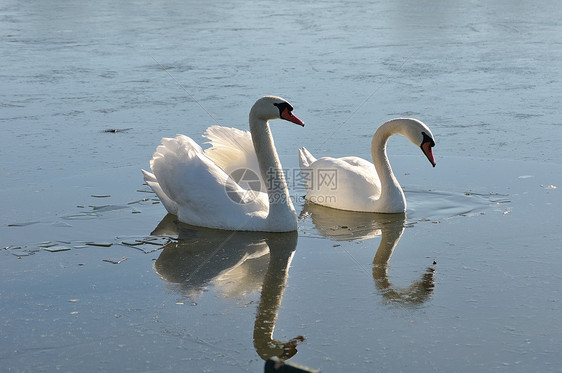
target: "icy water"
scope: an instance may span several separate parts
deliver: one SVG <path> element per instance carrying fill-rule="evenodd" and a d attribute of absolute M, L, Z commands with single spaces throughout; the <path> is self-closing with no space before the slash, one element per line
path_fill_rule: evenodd
<path fill-rule="evenodd" d="M 562 261 L 562 151 L 562 81 L 562 3 L 555 1 L 451 1 L 447 2 L 317 1 L 311 2 L 275 1 L 5 1 L 0 4 L 0 155 L 0 326 L 0 371 L 122 371 L 261 372 L 266 358 L 275 355 L 324 372 L 531 371 L 561 371 Z M 388 145 L 391 162 L 408 198 L 407 215 L 361 214 L 335 211 L 302 203 L 304 191 L 288 177 L 300 225 L 297 233 L 277 234 L 219 232 L 176 224 L 144 183 L 141 174 L 162 137 L 185 133 L 200 141 L 205 128 L 216 123 L 246 129 L 249 107 L 263 94 L 276 94 L 290 100 L 306 127 L 273 121 L 272 127 L 280 159 L 290 174 L 297 167 L 297 148 L 304 145 L 316 155 L 369 157 L 370 138 L 382 121 L 401 116 L 417 117 L 430 126 L 436 138 L 435 169 L 405 138 L 393 137 Z"/>

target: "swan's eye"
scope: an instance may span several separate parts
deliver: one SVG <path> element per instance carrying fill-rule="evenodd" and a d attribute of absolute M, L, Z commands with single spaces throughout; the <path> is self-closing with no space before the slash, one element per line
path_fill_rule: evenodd
<path fill-rule="evenodd" d="M 435 145 L 435 143 L 433 139 L 428 135 L 424 132 L 422 132 L 423 137 L 422 144 L 420 146 L 424 144 L 425 143 L 429 142 L 431 147 L 434 147 Z"/>
<path fill-rule="evenodd" d="M 287 102 L 284 102 L 280 103 L 274 103 L 274 105 L 278 108 L 280 115 L 281 117 L 282 115 L 282 113 L 287 109 L 290 114 L 293 110 L 293 107 L 289 104 Z"/>

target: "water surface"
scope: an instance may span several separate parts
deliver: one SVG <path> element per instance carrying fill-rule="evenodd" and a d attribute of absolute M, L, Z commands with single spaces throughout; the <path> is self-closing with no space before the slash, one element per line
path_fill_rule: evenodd
<path fill-rule="evenodd" d="M 0 365 L 7 371 L 170 371 L 262 371 L 264 359 L 275 354 L 324 372 L 421 371 L 560 371 L 561 257 L 561 140 L 561 12 L 559 2 L 449 2 L 445 4 L 364 1 L 280 2 L 231 1 L 217 5 L 193 1 L 147 2 L 84 2 L 54 1 L 5 1 L 0 5 L 1 125 L 0 295 L 1 301 Z M 298 233 L 279 235 L 218 232 L 175 224 L 140 176 L 161 138 L 184 132 L 198 141 L 207 126 L 217 123 L 246 129 L 249 107 L 263 94 L 277 94 L 290 100 L 306 127 L 271 123 L 283 167 L 292 172 L 297 166 L 296 147 L 305 146 L 316 155 L 369 157 L 370 138 L 380 123 L 397 116 L 415 116 L 430 126 L 436 137 L 436 168 L 432 169 L 418 149 L 402 138 L 391 138 L 388 150 L 395 173 L 406 191 L 408 210 L 405 215 L 354 214 L 305 205 L 298 183 L 289 183 L 300 223 Z"/>

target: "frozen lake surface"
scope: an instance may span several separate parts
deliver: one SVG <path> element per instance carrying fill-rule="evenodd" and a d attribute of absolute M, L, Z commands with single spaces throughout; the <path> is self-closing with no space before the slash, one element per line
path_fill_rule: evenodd
<path fill-rule="evenodd" d="M 265 358 L 276 355 L 325 372 L 422 371 L 561 371 L 562 259 L 562 151 L 562 80 L 562 3 L 454 1 L 444 3 L 359 1 L 273 2 L 233 1 L 214 4 L 197 1 L 48 1 L 4 1 L 0 6 L 0 123 L 1 129 L 0 196 L 0 365 L 4 371 L 127 371 L 260 372 Z M 298 166 L 297 147 L 305 146 L 316 155 L 370 157 L 370 140 L 377 127 L 389 118 L 413 116 L 428 124 L 436 137 L 435 168 L 405 138 L 393 137 L 389 144 L 390 160 L 409 201 L 407 215 L 357 214 L 304 205 L 302 187 L 289 183 L 300 223 L 297 234 L 226 233 L 177 225 L 143 182 L 142 173 L 161 138 L 183 133 L 201 142 L 204 129 L 216 123 L 246 129 L 250 106 L 263 94 L 279 95 L 291 101 L 305 128 L 273 121 L 272 129 L 283 166 L 291 173 Z"/>

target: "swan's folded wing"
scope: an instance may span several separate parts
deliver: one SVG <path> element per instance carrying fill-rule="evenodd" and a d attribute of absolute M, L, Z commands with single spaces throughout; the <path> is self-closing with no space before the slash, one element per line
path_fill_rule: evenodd
<path fill-rule="evenodd" d="M 316 187 L 320 187 L 337 191 L 338 194 L 348 194 L 353 195 L 358 192 L 361 195 L 377 195 L 380 191 L 380 183 L 374 165 L 370 162 L 358 157 L 344 157 L 340 158 L 324 157 L 315 161 L 311 167 L 314 170 L 316 178 Z"/>
<path fill-rule="evenodd" d="M 259 168 L 258 160 L 254 148 L 251 135 L 248 131 L 244 131 L 234 128 L 219 126 L 211 126 L 205 132 L 204 137 L 208 138 L 211 147 L 205 149 L 204 154 L 229 175 L 244 174 L 239 170 L 249 170 L 261 180 L 261 174 Z M 254 190 L 266 191 L 262 189 L 255 189 L 255 186 L 249 183 L 248 187 Z"/>
<path fill-rule="evenodd" d="M 380 194 L 380 182 L 377 177 L 373 164 L 360 158 L 354 157 L 337 158 L 323 157 L 310 165 L 310 180 L 307 186 L 307 200 L 330 207 L 347 209 L 357 211 L 364 211 L 365 204 L 371 199 L 376 199 Z"/>
<path fill-rule="evenodd" d="M 219 167 L 203 153 L 202 149 L 193 140 L 188 137 L 180 135 L 173 139 L 163 139 L 163 143 L 157 149 L 151 162 L 152 169 L 160 187 L 167 197 L 177 204 L 177 214 L 180 221 L 190 224 L 215 228 L 231 229 L 238 226 L 242 229 L 246 218 L 253 215 L 268 215 L 267 194 L 249 192 L 243 189 Z"/>

